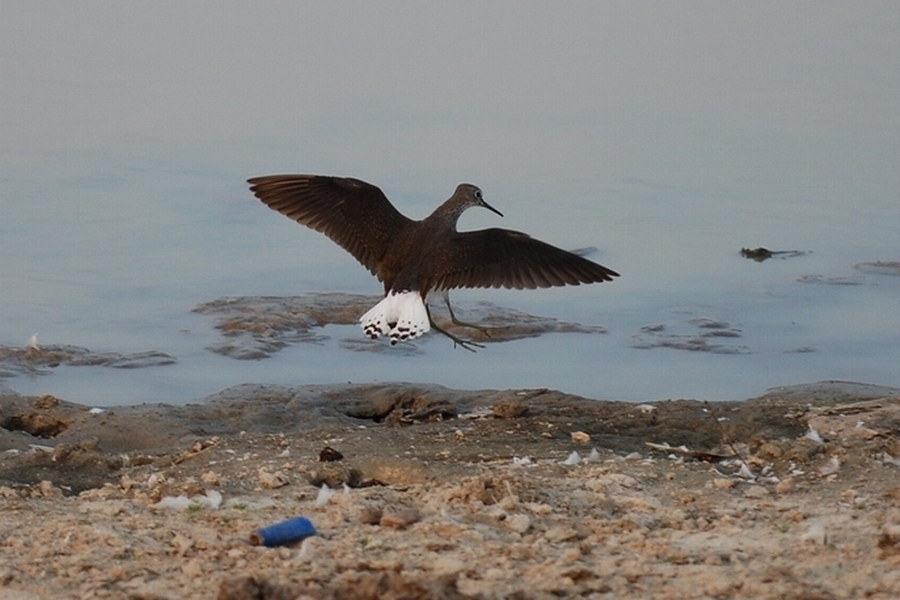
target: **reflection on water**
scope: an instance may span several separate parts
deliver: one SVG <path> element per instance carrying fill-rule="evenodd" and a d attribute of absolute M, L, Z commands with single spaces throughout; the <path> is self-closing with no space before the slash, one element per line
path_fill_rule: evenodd
<path fill-rule="evenodd" d="M 778 385 L 834 378 L 898 386 L 900 279 L 897 275 L 900 181 L 899 39 L 900 10 L 796 4 L 784 5 L 776 18 L 763 7 L 716 4 L 712 13 L 693 8 L 577 5 L 521 11 L 490 4 L 469 15 L 435 8 L 414 12 L 360 8 L 349 15 L 336 6 L 218 12 L 215 24 L 193 9 L 73 6 L 48 23 L 40 9 L 23 5 L 0 22 L 4 109 L 0 114 L 0 203 L 0 346 L 24 351 L 34 333 L 44 348 L 78 346 L 91 356 L 172 357 L 175 362 L 120 370 L 62 362 L 28 372 L 4 362 L 2 382 L 20 393 L 49 393 L 88 404 L 191 401 L 241 382 L 289 384 L 407 380 L 467 388 L 549 387 L 593 397 L 637 400 L 678 397 L 741 399 Z M 596 245 L 595 260 L 623 274 L 611 284 L 539 291 L 465 290 L 453 296 L 462 311 L 484 302 L 534 315 L 608 329 L 607 335 L 561 332 L 493 344 L 473 355 L 434 335 L 390 352 L 357 352 L 364 339 L 356 324 L 313 326 L 308 339 L 292 339 L 269 358 L 239 361 L 209 350 L 223 341 L 214 321 L 193 308 L 223 297 L 292 297 L 316 292 L 375 295 L 382 290 L 364 269 L 327 239 L 267 210 L 246 191 L 245 178 L 274 172 L 316 172 L 360 177 L 380 186 L 403 213 L 418 219 L 427 214 L 464 181 L 475 183 L 505 216 L 465 214 L 460 228 L 509 227 L 569 249 Z M 797 251 L 757 263 L 741 256 L 741 248 Z"/>
<path fill-rule="evenodd" d="M 137 322 L 124 323 L 122 331 L 109 331 L 107 347 L 120 345 L 140 359 L 146 347 L 177 357 L 177 363 L 151 362 L 129 371 L 76 366 L 72 360 L 51 368 L 8 379 L 9 386 L 22 393 L 50 393 L 89 404 L 106 405 L 143 401 L 188 402 L 233 384 L 254 381 L 283 384 L 334 382 L 402 381 L 433 382 L 460 388 L 503 388 L 550 387 L 594 397 L 640 400 L 650 398 L 689 397 L 738 399 L 754 395 L 771 386 L 799 380 L 852 379 L 897 385 L 894 363 L 898 342 L 891 329 L 899 282 L 895 276 L 869 277 L 862 286 L 836 285 L 807 286 L 795 277 L 754 289 L 722 290 L 716 299 L 684 292 L 677 305 L 665 302 L 607 309 L 590 288 L 524 302 L 526 293 L 467 291 L 456 301 L 462 310 L 478 309 L 478 296 L 501 296 L 500 302 L 517 303 L 530 311 L 578 316 L 580 323 L 609 326 L 609 333 L 562 332 L 504 342 L 497 340 L 475 354 L 456 349 L 448 339 L 436 334 L 397 348 L 365 339 L 356 324 L 328 324 L 327 309 L 318 305 L 318 319 L 310 324 L 296 308 L 280 313 L 271 307 L 278 302 L 290 308 L 294 298 L 271 298 L 242 304 L 243 313 L 276 320 L 286 336 L 274 335 L 257 317 L 248 321 L 257 337 L 276 350 L 253 359 L 220 349 L 236 347 L 234 318 L 217 332 L 215 319 L 185 309 L 182 315 L 161 318 L 159 326 L 145 331 Z"/>

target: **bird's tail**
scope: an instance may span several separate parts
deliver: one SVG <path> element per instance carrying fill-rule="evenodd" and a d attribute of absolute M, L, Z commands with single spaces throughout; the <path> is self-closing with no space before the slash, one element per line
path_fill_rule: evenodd
<path fill-rule="evenodd" d="M 419 291 L 404 291 L 400 292 L 390 291 L 388 295 L 361 317 L 359 321 L 366 335 L 373 339 L 383 335 L 389 335 L 391 345 L 395 345 L 399 341 L 411 340 L 422 335 L 430 330 L 430 319 L 424 302 Z"/>

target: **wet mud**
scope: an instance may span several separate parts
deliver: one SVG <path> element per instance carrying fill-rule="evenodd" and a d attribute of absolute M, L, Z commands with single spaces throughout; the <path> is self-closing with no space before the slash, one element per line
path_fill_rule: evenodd
<path fill-rule="evenodd" d="M 236 359 L 266 359 L 286 346 L 298 343 L 320 343 L 329 337 L 321 329 L 329 324 L 356 325 L 361 315 L 379 301 L 381 297 L 335 293 L 324 293 L 290 297 L 247 297 L 221 298 L 195 307 L 195 312 L 212 317 L 215 328 L 221 332 L 223 340 L 209 347 L 211 351 Z M 460 320 L 473 323 L 485 329 L 477 329 L 453 324 L 443 307 L 433 307 L 432 314 L 441 328 L 464 339 L 483 344 L 510 341 L 556 332 L 575 333 L 606 333 L 607 329 L 599 325 L 589 326 L 533 315 L 487 302 L 479 302 L 473 306 L 457 307 L 455 311 Z M 391 347 L 382 340 L 369 340 L 360 332 L 359 338 L 340 342 L 344 348 L 361 351 L 392 351 Z"/>

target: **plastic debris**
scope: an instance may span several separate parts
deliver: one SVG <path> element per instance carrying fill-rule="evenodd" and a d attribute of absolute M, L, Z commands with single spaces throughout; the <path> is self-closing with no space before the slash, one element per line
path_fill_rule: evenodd
<path fill-rule="evenodd" d="M 334 494 L 336 492 L 330 488 L 329 488 L 327 484 L 323 483 L 316 498 L 315 503 L 315 507 L 321 507 L 325 505 Z"/>
<path fill-rule="evenodd" d="M 568 466 L 575 465 L 579 464 L 582 460 L 580 455 L 577 451 L 573 451 L 565 460 L 560 462 L 560 464 Z"/>
<path fill-rule="evenodd" d="M 811 427 L 803 437 L 812 441 L 817 444 L 824 444 L 823 440 L 817 431 Z"/>
<path fill-rule="evenodd" d="M 262 545 L 267 547 L 271 547 L 288 544 L 317 534 L 316 529 L 308 518 L 304 517 L 296 517 L 265 527 L 260 528 L 251 534 L 250 539 L 251 544 L 257 546 Z"/>

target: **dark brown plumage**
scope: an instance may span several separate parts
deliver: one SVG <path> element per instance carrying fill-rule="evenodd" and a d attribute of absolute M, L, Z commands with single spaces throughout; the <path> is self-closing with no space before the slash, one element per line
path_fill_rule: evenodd
<path fill-rule="evenodd" d="M 272 175 L 249 179 L 251 191 L 268 206 L 300 223 L 323 233 L 349 252 L 384 284 L 387 296 L 417 291 L 424 302 L 429 292 L 443 292 L 456 288 L 496 287 L 530 289 L 611 281 L 618 273 L 582 257 L 537 240 L 524 233 L 496 228 L 458 233 L 456 226 L 459 216 L 469 207 L 480 206 L 503 215 L 484 201 L 480 189 L 470 184 L 460 184 L 453 195 L 426 218 L 420 221 L 411 220 L 396 210 L 379 188 L 356 179 L 313 175 Z M 393 340 L 405 339 L 401 333 L 395 338 L 393 328 L 402 316 L 389 314 L 385 317 Z M 372 337 L 388 332 L 381 324 L 365 330 Z M 424 329 L 408 336 L 413 337 L 427 331 L 427 324 Z M 430 326 L 438 329 L 429 317 Z"/>

